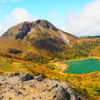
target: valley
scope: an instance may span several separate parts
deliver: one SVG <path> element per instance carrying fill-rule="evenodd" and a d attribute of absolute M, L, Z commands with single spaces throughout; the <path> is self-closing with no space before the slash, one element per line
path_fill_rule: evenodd
<path fill-rule="evenodd" d="M 91 98 L 93 98 L 98 99 L 100 95 L 100 69 L 97 70 L 90 73 L 83 73 L 85 74 L 77 73 L 79 74 L 61 73 L 66 70 L 66 64 L 62 64 L 62 62 L 67 61 L 79 59 L 85 59 L 91 57 L 99 57 L 100 59 L 100 36 L 96 36 L 78 37 L 67 32 L 65 32 L 57 28 L 51 23 L 45 20 L 37 20 L 33 22 L 23 22 L 16 25 L 8 29 L 0 38 L 0 73 L 1 75 L 5 75 L 13 73 L 29 73 L 33 75 L 44 75 L 46 78 L 55 79 L 62 81 L 68 82 L 74 86 L 74 90 L 79 94 L 84 97 L 86 97 L 90 100 L 95 100 Z M 85 65 L 81 64 L 83 65 L 78 65 L 84 67 Z M 93 67 L 95 65 L 95 61 L 94 63 Z M 86 69 L 81 69 L 84 70 L 88 70 Z M 77 70 L 80 68 L 76 68 Z"/>

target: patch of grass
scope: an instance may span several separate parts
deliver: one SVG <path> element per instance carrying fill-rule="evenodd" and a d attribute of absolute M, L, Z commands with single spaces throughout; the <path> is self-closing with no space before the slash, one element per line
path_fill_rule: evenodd
<path fill-rule="evenodd" d="M 90 94 L 94 95 L 95 96 L 100 96 L 100 86 L 93 86 L 95 87 L 91 88 L 88 90 Z"/>
<path fill-rule="evenodd" d="M 8 59 L 0 58 L 0 72 L 7 73 L 11 73 L 20 72 L 18 73 L 22 72 L 27 73 L 29 72 L 30 74 L 31 72 L 29 69 L 27 64 L 20 62 L 16 62 L 11 59 Z"/>

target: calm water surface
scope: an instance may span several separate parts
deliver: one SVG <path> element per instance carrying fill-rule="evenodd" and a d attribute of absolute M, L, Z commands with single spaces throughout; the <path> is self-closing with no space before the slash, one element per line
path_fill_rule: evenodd
<path fill-rule="evenodd" d="M 80 74 L 84 73 L 88 73 L 96 71 L 100 71 L 100 64 L 99 60 L 95 59 L 86 59 L 88 60 L 84 60 L 74 61 L 66 62 L 66 65 L 67 63 L 70 67 L 69 66 L 68 71 L 64 72 L 67 73 Z"/>

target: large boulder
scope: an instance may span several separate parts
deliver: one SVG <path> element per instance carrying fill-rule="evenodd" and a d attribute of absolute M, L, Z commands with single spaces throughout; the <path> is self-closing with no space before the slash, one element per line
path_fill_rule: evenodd
<path fill-rule="evenodd" d="M 24 75 L 20 77 L 18 81 L 27 81 L 35 78 L 34 77 L 34 76 L 27 73 L 28 74 L 24 74 Z"/>
<path fill-rule="evenodd" d="M 51 93 L 52 93 L 52 97 L 51 100 L 70 100 L 70 96 L 66 91 L 66 89 L 65 89 L 61 86 L 57 84 L 55 84 L 51 86 L 46 90 Z"/>
<path fill-rule="evenodd" d="M 67 92 L 70 96 L 70 100 L 78 100 L 76 93 L 73 89 L 69 88 L 67 88 Z M 81 99 L 80 98 L 80 100 L 81 100 Z"/>
<path fill-rule="evenodd" d="M 69 100 L 67 99 L 69 96 L 63 87 L 58 85 L 58 87 L 54 89 L 53 93 L 54 91 L 55 93 L 54 100 Z"/>

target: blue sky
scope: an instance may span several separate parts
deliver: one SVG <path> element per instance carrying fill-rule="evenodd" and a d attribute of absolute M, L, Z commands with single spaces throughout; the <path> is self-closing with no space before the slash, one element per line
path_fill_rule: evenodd
<path fill-rule="evenodd" d="M 95 35 L 99 35 L 100 33 L 100 24 L 99 26 L 100 18 L 100 0 L 0 0 L 0 35 L 2 35 L 6 30 L 12 26 L 24 21 L 34 21 L 38 19 L 43 19 L 47 20 L 53 24 L 57 27 L 67 32 L 74 34 L 78 36 Z"/>

